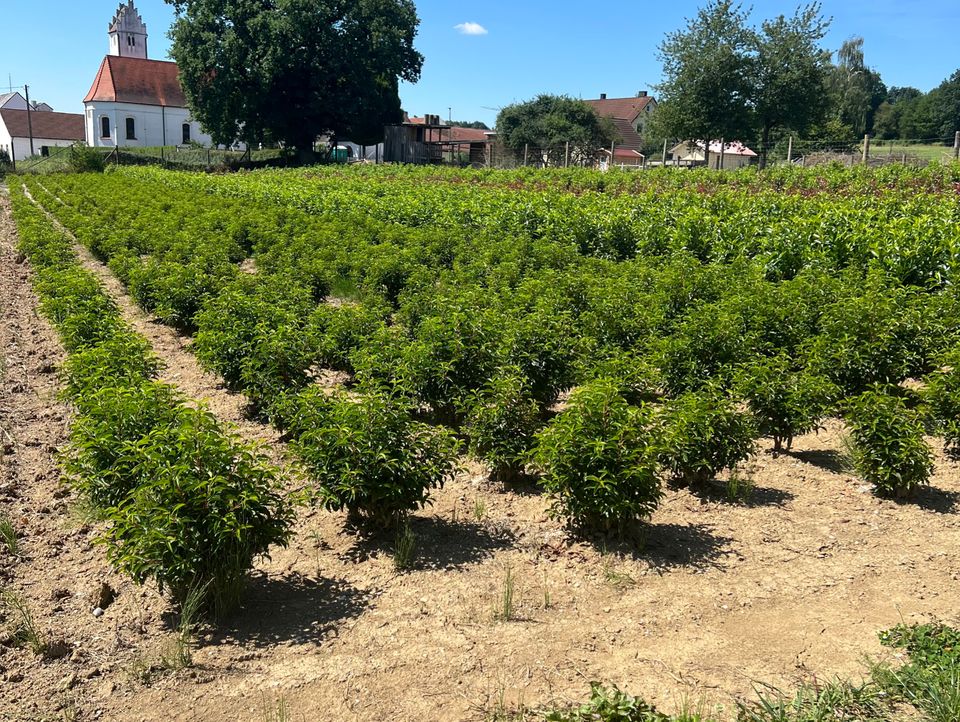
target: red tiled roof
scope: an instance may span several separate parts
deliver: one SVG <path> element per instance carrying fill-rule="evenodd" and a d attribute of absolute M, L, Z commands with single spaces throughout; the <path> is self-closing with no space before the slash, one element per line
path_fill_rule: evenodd
<path fill-rule="evenodd" d="M 486 130 L 470 128 L 466 128 L 454 126 L 448 131 L 443 131 L 449 140 L 456 141 L 485 142 L 488 138 Z"/>
<path fill-rule="evenodd" d="M 642 139 L 631 124 L 630 120 L 622 118 L 611 118 L 619 136 L 617 140 L 617 145 L 631 149 L 638 150 L 643 147 Z"/>
<path fill-rule="evenodd" d="M 121 102 L 172 107 L 186 107 L 187 103 L 178 78 L 178 66 L 172 62 L 115 56 L 105 56 L 91 88 L 83 102 L 100 101 Z"/>
<path fill-rule="evenodd" d="M 604 117 L 620 118 L 632 121 L 655 99 L 651 96 L 625 98 L 585 100 L 598 114 Z"/>
<path fill-rule="evenodd" d="M 84 123 L 84 116 L 80 114 L 72 114 L 47 111 L 31 113 L 30 124 L 32 128 L 33 137 L 39 139 L 64 140 L 83 140 L 85 136 Z M 27 138 L 30 134 L 26 110 L 0 109 L 0 117 L 12 138 Z"/>

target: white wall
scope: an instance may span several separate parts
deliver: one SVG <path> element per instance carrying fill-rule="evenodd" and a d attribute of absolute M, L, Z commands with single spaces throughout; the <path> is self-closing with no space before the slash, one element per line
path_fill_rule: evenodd
<path fill-rule="evenodd" d="M 34 151 L 34 155 L 40 156 L 42 146 L 59 147 L 65 147 L 71 145 L 76 141 L 60 139 L 44 139 L 35 137 L 33 141 Z M 13 141 L 14 160 L 19 161 L 24 160 L 30 156 L 30 141 L 26 138 L 14 138 Z M 11 139 L 0 123 L 0 148 L 7 150 L 9 155 L 10 149 Z"/>
<path fill-rule="evenodd" d="M 190 118 L 189 109 L 102 101 L 85 102 L 85 131 L 87 145 L 99 147 L 138 147 L 182 144 L 182 125 L 189 122 L 191 129 L 191 140 L 206 146 L 212 146 L 212 137 L 201 132 L 200 124 Z M 126 139 L 126 120 L 129 116 L 134 119 L 136 139 Z M 110 119 L 110 138 L 101 138 L 101 119 L 104 115 Z"/>

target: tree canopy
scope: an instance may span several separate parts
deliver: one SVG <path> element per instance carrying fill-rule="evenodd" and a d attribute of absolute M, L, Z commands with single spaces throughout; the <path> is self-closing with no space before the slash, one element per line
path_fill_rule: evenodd
<path fill-rule="evenodd" d="M 565 96 L 543 94 L 529 101 L 504 107 L 498 115 L 496 126 L 499 139 L 508 148 L 518 153 L 522 152 L 525 146 L 542 157 L 544 162 L 550 165 L 561 165 L 566 151 L 566 143 L 570 143 L 571 162 L 576 162 L 594 157 L 600 149 L 608 147 L 618 136 L 611 119 L 601 117 L 585 102 Z"/>
<path fill-rule="evenodd" d="M 657 87 L 660 98 L 655 126 L 663 136 L 707 142 L 720 139 L 747 141 L 759 137 L 762 163 L 774 131 L 788 128 L 802 132 L 821 119 L 826 109 L 825 85 L 830 69 L 829 54 L 819 47 L 830 21 L 822 17 L 819 2 L 801 6 L 791 18 L 783 15 L 763 22 L 758 30 L 749 25 L 747 12 L 731 0 L 712 0 L 680 30 L 668 34 L 658 49 L 665 80 Z"/>
<path fill-rule="evenodd" d="M 277 141 L 296 147 L 302 153 L 310 153 L 317 135 L 330 134 L 366 144 L 382 139 L 383 125 L 403 119 L 398 91 L 399 81 L 417 82 L 424 57 L 413 47 L 419 22 L 413 0 L 167 0 L 178 13 L 170 34 L 173 44 L 170 53 L 179 66 L 181 83 L 194 116 L 219 145 L 239 139 L 249 143 Z"/>

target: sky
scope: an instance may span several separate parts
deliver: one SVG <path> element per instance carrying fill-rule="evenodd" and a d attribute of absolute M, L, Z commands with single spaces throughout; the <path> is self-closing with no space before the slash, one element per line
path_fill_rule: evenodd
<path fill-rule="evenodd" d="M 585 98 L 631 96 L 658 83 L 661 71 L 656 50 L 665 33 L 681 28 L 705 0 L 610 0 L 588 3 L 578 0 L 489 0 L 467 3 L 456 0 L 415 0 L 421 21 L 416 46 L 426 58 L 419 83 L 401 85 L 402 106 L 412 115 L 431 113 L 461 121 L 480 120 L 493 125 L 499 107 L 547 92 Z M 82 112 L 82 101 L 107 50 L 107 28 L 120 0 L 0 0 L 0 87 L 30 85 L 31 98 L 46 101 L 60 112 Z M 850 36 L 863 36 L 866 64 L 879 71 L 887 86 L 912 86 L 928 92 L 960 67 L 960 2 L 955 0 L 823 0 L 823 13 L 833 20 L 824 46 L 835 51 Z M 134 0 L 148 27 L 150 58 L 167 59 L 169 43 L 166 35 L 173 18 L 173 9 L 161 0 Z M 757 0 L 752 4 L 754 21 L 793 12 L 798 0 Z"/>

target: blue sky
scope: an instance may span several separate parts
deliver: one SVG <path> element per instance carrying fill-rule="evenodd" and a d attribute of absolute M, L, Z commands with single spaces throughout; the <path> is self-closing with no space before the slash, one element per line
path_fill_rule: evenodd
<path fill-rule="evenodd" d="M 694 0 L 675 0 L 666 3 L 632 0 L 587 3 L 573 0 L 494 0 L 466 3 L 455 0 L 417 0 L 421 24 L 417 45 L 426 59 L 420 83 L 400 89 L 404 108 L 416 116 L 429 112 L 462 120 L 483 120 L 492 125 L 498 107 L 547 91 L 592 99 L 604 91 L 611 97 L 627 96 L 651 87 L 661 78 L 655 51 L 665 32 L 680 28 L 701 3 Z M 15 86 L 30 85 L 32 97 L 51 103 L 57 111 L 81 112 L 83 98 L 107 49 L 106 28 L 120 0 L 0 0 L 0 90 L 6 91 L 9 73 Z M 960 3 L 956 0 L 824 0 L 824 13 L 834 19 L 825 45 L 834 50 L 850 35 L 864 36 L 866 63 L 879 71 L 887 85 L 911 85 L 927 92 L 960 67 L 958 32 L 960 25 Z M 165 35 L 173 17 L 172 8 L 160 0 L 136 0 L 148 28 L 150 57 L 165 60 L 169 43 Z M 758 19 L 792 12 L 796 1 L 756 0 L 753 15 Z"/>

